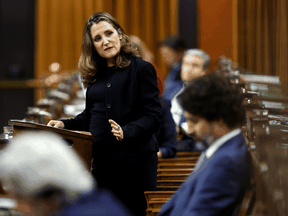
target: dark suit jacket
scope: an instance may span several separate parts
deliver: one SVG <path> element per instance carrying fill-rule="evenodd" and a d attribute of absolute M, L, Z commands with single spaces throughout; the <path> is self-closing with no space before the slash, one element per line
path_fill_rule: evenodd
<path fill-rule="evenodd" d="M 175 145 L 177 141 L 176 138 L 176 133 L 175 124 L 170 111 L 171 107 L 171 105 L 170 101 L 166 100 L 162 97 L 160 99 L 162 107 L 162 116 L 163 116 L 160 129 L 156 132 L 156 136 L 159 146 L 160 149 L 162 153 L 162 157 L 165 158 L 175 158 L 176 156 L 176 149 Z"/>
<path fill-rule="evenodd" d="M 249 186 L 249 159 L 244 138 L 242 133 L 241 133 L 227 141 L 208 159 L 205 157 L 201 166 L 195 171 L 193 171 L 168 203 L 164 204 L 158 216 L 186 216 L 190 215 L 213 216 L 232 216 L 235 208 L 244 195 L 245 191 Z"/>
<path fill-rule="evenodd" d="M 91 194 L 84 196 L 80 197 L 82 198 L 75 203 L 74 203 L 64 208 L 59 215 L 60 216 L 86 216 L 92 215 L 97 216 L 127 216 L 131 215 L 127 210 L 109 191 L 103 190 L 97 190 Z"/>
<path fill-rule="evenodd" d="M 109 144 L 116 157 L 130 156 L 145 153 L 151 151 L 158 151 L 159 149 L 156 139 L 153 134 L 159 129 L 162 116 L 161 105 L 159 101 L 159 90 L 157 84 L 157 77 L 155 69 L 151 64 L 137 57 L 131 57 L 131 64 L 125 68 L 119 68 L 110 74 L 108 83 L 105 83 L 106 92 L 105 103 L 107 104 L 106 109 L 107 131 L 109 138 Z M 90 110 L 92 105 L 86 98 L 86 109 L 80 114 L 74 118 L 67 120 L 61 120 L 65 123 L 65 128 L 73 130 L 80 130 L 89 131 L 89 128 L 91 115 Z M 124 133 L 124 141 L 118 142 L 111 132 L 111 128 L 108 119 L 112 119 L 120 125 Z M 98 79 L 95 84 L 98 85 L 97 82 L 101 83 L 99 87 L 103 88 L 103 83 Z M 87 95 L 90 88 L 88 86 L 86 94 Z"/>

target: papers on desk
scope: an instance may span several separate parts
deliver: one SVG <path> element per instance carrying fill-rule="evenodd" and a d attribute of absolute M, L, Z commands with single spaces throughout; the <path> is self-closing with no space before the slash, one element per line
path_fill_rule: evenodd
<path fill-rule="evenodd" d="M 0 208 L 5 209 L 12 209 L 17 207 L 17 203 L 16 200 L 9 198 L 0 198 Z"/>
<path fill-rule="evenodd" d="M 265 107 L 266 108 L 282 109 L 286 109 L 286 106 L 282 103 L 278 102 L 274 102 L 262 101 L 262 103 Z"/>
<path fill-rule="evenodd" d="M 281 84 L 279 76 L 269 76 L 263 75 L 247 74 L 240 74 L 241 79 L 245 82 L 253 82 L 260 83 L 275 84 L 279 85 Z"/>

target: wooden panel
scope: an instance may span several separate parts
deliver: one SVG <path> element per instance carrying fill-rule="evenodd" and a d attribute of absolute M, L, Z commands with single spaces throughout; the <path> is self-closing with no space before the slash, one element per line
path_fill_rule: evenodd
<path fill-rule="evenodd" d="M 103 11 L 107 12 L 108 13 L 113 16 L 115 16 L 113 9 L 113 0 L 105 0 L 104 2 L 104 6 Z"/>
<path fill-rule="evenodd" d="M 116 13 L 115 18 L 116 18 L 118 22 L 124 30 L 125 32 L 126 30 L 126 28 L 128 24 L 129 23 L 125 22 L 125 17 L 127 12 L 126 8 L 127 10 L 126 4 L 127 0 L 118 0 L 117 2 Z"/>
<path fill-rule="evenodd" d="M 49 36 L 49 43 L 46 44 L 46 50 L 50 50 L 49 51 L 48 61 L 46 61 L 45 69 L 48 70 L 49 65 L 54 62 L 58 62 L 59 60 L 60 54 L 59 50 L 60 46 L 59 39 L 60 31 L 61 29 L 59 23 L 63 24 L 60 15 L 60 10 L 62 13 L 61 1 L 57 0 L 50 0 L 49 3 L 51 4 L 48 4 L 50 8 L 49 13 L 49 28 L 45 28 Z"/>
<path fill-rule="evenodd" d="M 83 31 L 86 21 L 84 18 L 84 6 L 82 2 L 83 1 L 74 0 L 73 6 L 73 23 L 72 32 L 74 32 L 73 44 L 73 48 L 74 56 L 73 63 L 74 68 L 77 68 L 78 66 L 78 60 L 80 56 L 81 52 L 81 45 L 82 41 Z"/>
<path fill-rule="evenodd" d="M 63 138 L 69 143 L 73 145 L 70 146 L 73 147 L 78 154 L 83 160 L 86 164 L 87 168 L 91 168 L 91 163 L 92 151 L 93 141 L 94 137 L 90 134 L 77 132 L 69 130 L 51 127 L 45 125 L 29 122 L 20 121 L 16 120 L 10 120 L 8 123 L 13 126 L 13 136 L 15 137 L 20 134 L 25 132 L 26 131 L 37 130 L 41 130 L 58 134 L 59 135 Z"/>
<path fill-rule="evenodd" d="M 257 10 L 256 17 L 256 46 L 255 65 L 256 66 L 255 69 L 256 72 L 261 74 L 263 70 L 262 67 L 262 59 L 263 49 L 262 42 L 263 44 L 262 35 L 263 34 L 262 27 L 262 22 L 263 24 L 262 17 L 262 4 L 261 0 L 258 0 L 256 3 Z"/>
<path fill-rule="evenodd" d="M 254 69 L 255 59 L 254 60 L 255 52 L 255 39 L 254 41 L 255 35 L 254 31 L 255 27 L 255 9 L 254 4 L 255 6 L 255 1 L 248 0 L 246 1 L 247 5 L 247 13 L 246 26 L 247 30 L 246 35 L 247 39 L 245 40 L 247 41 L 246 48 L 250 52 L 247 52 L 246 56 L 247 60 L 246 58 L 247 63 L 246 68 L 252 71 L 254 71 L 255 67 Z"/>
<path fill-rule="evenodd" d="M 140 9 L 139 11 L 140 1 L 138 0 L 134 0 L 132 1 L 131 2 L 131 11 L 133 11 L 133 13 L 131 13 L 131 34 L 133 35 L 140 36 Z"/>
<path fill-rule="evenodd" d="M 155 26 L 155 30 L 156 34 L 154 39 L 156 43 L 160 43 L 165 37 L 166 36 L 165 31 L 165 1 L 163 0 L 158 0 L 157 3 L 156 7 L 157 11 L 157 22 Z M 164 64 L 160 54 L 159 49 L 157 49 L 156 51 L 155 49 L 157 61 L 155 62 L 160 66 L 160 70 L 165 74 L 166 74 L 167 69 L 165 64 Z"/>
<path fill-rule="evenodd" d="M 75 36 L 71 37 L 71 33 L 72 31 L 74 35 L 73 27 L 75 23 L 71 22 L 72 18 L 72 3 L 74 2 L 68 1 L 67 0 L 62 2 L 61 6 L 62 10 L 60 21 L 63 23 L 61 28 L 59 30 L 60 36 L 58 33 L 59 46 L 58 51 L 59 55 L 59 59 L 56 59 L 57 62 L 59 62 L 64 70 L 69 70 L 70 68 L 71 62 L 74 62 L 76 57 L 73 54 L 74 37 Z"/>
<path fill-rule="evenodd" d="M 238 29 L 238 0 L 233 0 L 232 3 L 232 59 L 234 62 L 238 62 Z"/>
<path fill-rule="evenodd" d="M 245 58 L 246 50 L 246 27 L 245 23 L 246 11 L 246 7 L 245 1 L 242 1 L 238 2 L 238 39 L 240 49 L 239 47 L 238 51 L 238 62 L 239 66 L 244 67 L 246 67 L 246 56 Z"/>
<path fill-rule="evenodd" d="M 99 0 L 95 1 L 95 13 L 98 12 L 104 11 L 104 0 Z"/>
<path fill-rule="evenodd" d="M 153 5 L 153 0 L 147 0 L 145 1 L 145 5 L 143 8 L 143 14 L 145 18 L 144 20 L 144 24 L 143 26 L 145 30 L 142 38 L 145 42 L 150 50 L 154 53 L 155 53 L 155 50 L 153 50 L 154 46 L 153 47 L 154 42 L 153 37 L 154 39 L 154 33 L 153 28 L 150 27 L 153 26 L 153 9 L 152 11 Z"/>
<path fill-rule="evenodd" d="M 268 44 L 270 44 L 269 37 L 269 21 L 268 6 L 267 1 L 263 1 L 264 6 L 263 9 L 263 45 L 264 43 L 263 50 L 263 74 L 269 75 L 269 74 L 273 75 L 273 73 L 271 70 L 270 65 L 271 60 L 270 56 L 270 48 Z"/>
<path fill-rule="evenodd" d="M 288 35 L 287 18 L 288 20 L 287 7 L 287 0 L 281 0 L 270 1 L 260 0 L 245 0 L 238 3 L 238 15 L 239 31 L 239 46 L 242 47 L 239 51 L 239 62 L 241 67 L 247 68 L 256 73 L 279 76 L 282 84 L 282 90 L 287 93 L 288 91 L 287 83 L 288 77 L 287 73 L 288 67 L 287 59 L 288 57 L 288 44 L 287 39 Z"/>
<path fill-rule="evenodd" d="M 169 17 L 168 21 L 169 27 L 169 34 L 178 34 L 178 10 L 179 12 L 178 4 L 178 0 L 174 1 L 176 0 L 170 0 L 169 3 L 169 15 L 168 13 Z"/>
<path fill-rule="evenodd" d="M 48 40 L 49 36 L 46 29 L 47 29 L 48 21 L 48 12 L 47 8 L 48 6 L 48 2 L 44 0 L 40 1 L 37 1 L 36 6 L 36 27 L 35 29 L 37 33 L 36 32 L 35 59 L 35 74 L 34 76 L 36 79 L 41 77 L 43 74 L 43 69 L 45 68 L 46 64 L 45 64 L 48 58 L 48 52 L 46 49 L 46 44 L 48 44 Z M 44 91 L 42 90 L 38 90 L 33 94 L 35 94 L 34 99 L 35 102 L 40 98 L 44 97 Z"/>
<path fill-rule="evenodd" d="M 219 0 L 215 1 L 207 0 L 202 0 L 197 2 L 198 8 L 197 21 L 198 19 L 198 47 L 206 52 L 210 55 L 211 61 L 210 70 L 214 69 L 218 62 L 219 56 L 224 55 L 229 58 L 233 57 L 232 56 L 232 0 Z"/>
<path fill-rule="evenodd" d="M 87 21 L 91 16 L 92 15 L 93 15 L 95 11 L 94 8 L 94 2 L 96 1 L 92 0 L 85 0 L 83 1 L 85 10 L 85 14 L 84 18 L 85 16 L 85 21 Z"/>

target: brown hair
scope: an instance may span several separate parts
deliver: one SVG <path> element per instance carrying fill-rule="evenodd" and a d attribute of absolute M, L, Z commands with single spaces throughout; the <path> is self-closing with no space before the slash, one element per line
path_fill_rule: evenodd
<path fill-rule="evenodd" d="M 129 56 L 133 55 L 135 56 L 139 56 L 137 50 L 133 45 L 129 37 L 127 36 L 122 28 L 116 20 L 116 19 L 109 14 L 105 12 L 99 12 L 94 14 L 88 19 L 84 28 L 82 43 L 81 48 L 81 54 L 79 60 L 78 65 L 80 72 L 82 81 L 85 87 L 87 87 L 96 81 L 96 76 L 97 70 L 101 70 L 107 66 L 107 61 L 98 54 L 92 42 L 90 30 L 93 25 L 98 23 L 102 21 L 105 21 L 112 25 L 114 29 L 118 32 L 119 35 L 122 35 L 120 52 L 116 55 L 115 60 L 115 64 L 116 68 L 124 68 L 130 65 Z"/>

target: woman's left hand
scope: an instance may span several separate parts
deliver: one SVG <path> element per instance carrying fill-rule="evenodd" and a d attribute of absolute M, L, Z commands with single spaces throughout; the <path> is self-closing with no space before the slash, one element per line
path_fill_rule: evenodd
<path fill-rule="evenodd" d="M 109 118 L 109 122 L 111 125 L 112 129 L 111 131 L 118 141 L 122 141 L 124 138 L 124 134 L 122 129 L 114 120 L 110 119 Z"/>

